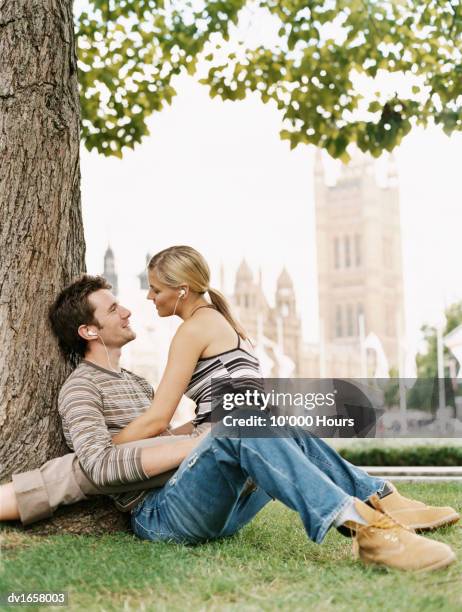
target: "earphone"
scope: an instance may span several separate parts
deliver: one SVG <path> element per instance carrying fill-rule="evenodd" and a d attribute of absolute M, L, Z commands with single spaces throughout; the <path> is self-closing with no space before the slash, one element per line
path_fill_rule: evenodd
<path fill-rule="evenodd" d="M 179 300 L 181 299 L 179 298 L 184 298 L 186 294 L 186 290 L 185 288 L 181 288 L 179 291 L 178 297 L 176 301 L 174 309 L 172 315 L 175 315 Z"/>
<path fill-rule="evenodd" d="M 98 336 L 98 333 L 90 330 L 86 333 L 90 336 L 91 336 L 95 337 Z"/>

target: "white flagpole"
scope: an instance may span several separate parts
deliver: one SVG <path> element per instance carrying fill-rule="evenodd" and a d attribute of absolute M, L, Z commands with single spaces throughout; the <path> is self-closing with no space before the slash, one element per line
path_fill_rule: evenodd
<path fill-rule="evenodd" d="M 360 377 L 363 379 L 367 378 L 367 363 L 366 359 L 365 338 L 365 321 L 364 314 L 360 314 L 358 317 L 359 337 L 360 345 Z"/>
<path fill-rule="evenodd" d="M 396 314 L 397 326 L 398 348 L 398 365 L 399 387 L 400 413 L 402 417 L 402 422 L 403 432 L 407 433 L 407 414 L 406 391 L 406 387 L 404 382 L 405 374 L 405 353 L 403 349 L 402 336 L 402 318 L 399 309 Z"/>
<path fill-rule="evenodd" d="M 442 324 L 437 324 L 437 364 L 438 372 L 439 394 L 439 409 L 445 408 L 446 401 L 445 394 L 444 366 L 444 352 L 443 345 L 442 328 Z"/>
<path fill-rule="evenodd" d="M 319 321 L 320 331 L 320 378 L 323 379 L 326 377 L 326 357 L 325 336 L 324 321 L 321 317 Z"/>

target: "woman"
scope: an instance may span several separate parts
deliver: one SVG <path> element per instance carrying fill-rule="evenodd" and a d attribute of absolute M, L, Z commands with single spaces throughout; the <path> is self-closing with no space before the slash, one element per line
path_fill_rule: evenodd
<path fill-rule="evenodd" d="M 224 297 L 217 290 L 210 288 L 210 271 L 205 259 L 194 248 L 187 246 L 172 246 L 153 256 L 148 265 L 149 288 L 148 299 L 152 301 L 160 318 L 176 315 L 183 320 L 172 341 L 165 370 L 150 408 L 112 439 L 118 444 L 155 436 L 166 430 L 183 394 L 196 402 L 196 416 L 192 423 L 175 431 L 175 433 L 191 433 L 193 429 L 204 430 L 211 418 L 211 378 L 250 378 L 261 377 L 259 362 L 252 352 L 252 346 L 243 328 L 234 318 Z M 210 298 L 210 303 L 205 298 L 206 292 Z"/>

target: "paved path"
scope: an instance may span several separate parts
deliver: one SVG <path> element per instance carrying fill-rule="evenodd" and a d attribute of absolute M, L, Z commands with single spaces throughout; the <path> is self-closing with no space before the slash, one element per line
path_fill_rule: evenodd
<path fill-rule="evenodd" d="M 429 482 L 437 482 L 450 481 L 462 483 L 462 467 L 416 467 L 412 466 L 406 467 L 378 467 L 366 466 L 362 468 L 372 475 L 387 478 L 396 481 Z"/>

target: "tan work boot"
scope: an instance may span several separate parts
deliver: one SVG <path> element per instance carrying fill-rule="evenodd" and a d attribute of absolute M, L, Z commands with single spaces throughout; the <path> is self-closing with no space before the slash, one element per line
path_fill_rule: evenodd
<path fill-rule="evenodd" d="M 443 507 L 429 506 L 422 502 L 406 498 L 399 493 L 391 483 L 387 483 L 388 490 L 392 491 L 381 498 L 379 493 L 372 496 L 367 500 L 373 508 L 391 517 L 401 524 L 418 531 L 423 531 L 430 530 L 457 522 L 461 517 L 452 507 Z"/>
<path fill-rule="evenodd" d="M 355 509 L 367 523 L 366 525 L 348 521 L 345 526 L 354 530 L 355 534 L 353 545 L 353 550 L 362 561 L 369 564 L 375 564 L 402 570 L 421 571 L 436 570 L 447 566 L 455 560 L 455 554 L 448 545 L 415 534 L 412 530 L 400 525 L 390 517 L 376 511 L 360 500 L 355 500 Z"/>

